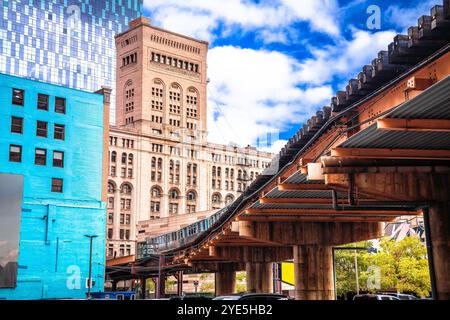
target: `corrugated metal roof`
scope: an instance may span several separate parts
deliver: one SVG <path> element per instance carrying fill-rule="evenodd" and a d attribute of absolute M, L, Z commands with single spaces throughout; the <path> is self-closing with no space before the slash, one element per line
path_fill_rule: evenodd
<path fill-rule="evenodd" d="M 292 204 L 288 203 L 284 204 L 262 204 L 258 202 L 254 203 L 250 208 L 257 209 L 284 209 L 288 210 L 303 209 L 332 209 L 332 207 L 331 203 L 329 204 Z"/>
<path fill-rule="evenodd" d="M 395 131 L 377 130 L 377 125 L 374 124 L 351 137 L 340 145 L 341 148 L 376 148 L 399 149 L 449 150 L 450 150 L 450 132 L 430 132 L 408 131 Z M 385 118 L 418 119 L 450 119 L 450 77 L 448 77 L 434 85 L 415 98 L 401 105 L 388 114 Z"/>
<path fill-rule="evenodd" d="M 359 210 L 397 210 L 399 209 L 411 211 L 416 211 L 416 205 L 412 204 L 407 205 L 403 203 L 378 203 L 374 202 L 369 204 L 363 205 L 355 205 L 341 204 L 337 205 L 338 210 L 358 211 Z M 294 203 L 272 204 L 262 204 L 258 201 L 249 208 L 256 209 L 281 209 L 292 210 L 301 209 L 312 210 L 317 209 L 334 210 L 332 204 L 300 204 Z"/>
<path fill-rule="evenodd" d="M 419 119 L 450 119 L 450 76 L 432 86 L 416 97 L 399 106 L 386 116 L 388 118 L 401 118 L 410 119 L 414 118 Z"/>
<path fill-rule="evenodd" d="M 331 199 L 332 195 L 331 191 L 281 191 L 277 188 L 269 192 L 266 196 L 266 198 L 295 198 L 316 199 Z M 346 195 L 341 193 L 337 193 L 337 198 L 341 199 L 346 198 Z"/>
<path fill-rule="evenodd" d="M 370 125 L 371 126 L 356 134 L 340 145 L 341 148 L 376 148 L 399 149 L 413 149 L 436 150 L 450 150 L 450 132 L 424 132 L 402 131 L 391 131 L 377 130 L 377 124 Z"/>
<path fill-rule="evenodd" d="M 308 179 L 307 175 L 297 172 L 284 181 L 284 183 L 291 184 L 324 184 L 324 181 L 314 181 L 308 180 Z"/>

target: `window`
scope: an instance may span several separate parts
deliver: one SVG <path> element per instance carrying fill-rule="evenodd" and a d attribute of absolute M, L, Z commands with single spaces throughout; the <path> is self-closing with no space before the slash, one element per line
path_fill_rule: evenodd
<path fill-rule="evenodd" d="M 44 94 L 38 94 L 38 104 L 37 106 L 38 110 L 43 110 L 48 111 L 49 107 L 49 96 Z"/>
<path fill-rule="evenodd" d="M 38 137 L 47 137 L 47 133 L 48 123 L 43 121 L 37 121 L 37 125 L 36 134 Z"/>
<path fill-rule="evenodd" d="M 151 206 L 150 208 L 152 213 L 159 213 L 160 211 L 160 202 L 156 201 L 151 201 Z"/>
<path fill-rule="evenodd" d="M 177 200 L 179 198 L 178 191 L 174 189 L 173 188 L 170 192 L 170 199 L 173 200 Z"/>
<path fill-rule="evenodd" d="M 53 166 L 56 167 L 63 168 L 64 166 L 64 152 L 58 151 L 54 151 L 53 154 Z"/>
<path fill-rule="evenodd" d="M 151 191 L 151 197 L 156 198 L 160 198 L 161 196 L 161 190 L 157 187 L 153 187 Z"/>
<path fill-rule="evenodd" d="M 13 88 L 12 91 L 12 104 L 22 106 L 24 106 L 24 90 L 18 89 Z"/>
<path fill-rule="evenodd" d="M 64 98 L 56 97 L 55 100 L 55 111 L 56 113 L 65 114 L 66 112 L 66 99 Z"/>
<path fill-rule="evenodd" d="M 42 149 L 36 148 L 35 153 L 35 163 L 36 165 L 40 165 L 45 166 L 46 164 L 46 149 Z"/>
<path fill-rule="evenodd" d="M 21 162 L 22 160 L 21 155 L 22 157 L 22 147 L 18 145 L 10 145 L 9 157 L 9 161 L 12 162 Z"/>
<path fill-rule="evenodd" d="M 55 124 L 54 127 L 54 139 L 59 140 L 65 140 L 65 125 L 57 124 Z"/>
<path fill-rule="evenodd" d="M 14 133 L 22 134 L 23 132 L 23 118 L 17 117 L 11 117 L 11 132 Z"/>
<path fill-rule="evenodd" d="M 169 214 L 178 214 L 178 204 L 170 203 L 169 206 Z"/>
<path fill-rule="evenodd" d="M 189 192 L 187 195 L 187 201 L 196 201 L 196 196 L 195 192 Z"/>
<path fill-rule="evenodd" d="M 117 152 L 115 151 L 114 150 L 111 154 L 111 161 L 112 163 L 116 163 L 117 156 Z"/>
<path fill-rule="evenodd" d="M 52 178 L 52 180 L 51 191 L 57 193 L 62 193 L 63 191 L 63 180 L 59 178 Z"/>
<path fill-rule="evenodd" d="M 121 190 L 123 194 L 127 195 L 131 195 L 132 189 L 130 185 L 126 184 L 125 183 L 122 187 L 122 190 Z"/>
<path fill-rule="evenodd" d="M 109 197 L 108 200 L 108 209 L 114 209 L 114 199 L 113 197 Z"/>
<path fill-rule="evenodd" d="M 112 239 L 113 237 L 113 229 L 108 229 L 108 239 Z"/>

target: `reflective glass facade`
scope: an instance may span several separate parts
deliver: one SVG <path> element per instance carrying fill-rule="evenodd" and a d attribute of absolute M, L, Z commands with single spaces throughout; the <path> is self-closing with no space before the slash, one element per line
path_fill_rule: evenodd
<path fill-rule="evenodd" d="M 128 22 L 141 15 L 143 0 L 0 0 L 0 73 L 4 73 L 38 80 L 82 90 L 91 91 L 99 90 L 101 86 L 110 86 L 113 90 L 112 104 L 114 107 L 115 77 L 115 52 L 114 35 L 127 29 Z M 111 114 L 115 113 L 113 106 Z"/>

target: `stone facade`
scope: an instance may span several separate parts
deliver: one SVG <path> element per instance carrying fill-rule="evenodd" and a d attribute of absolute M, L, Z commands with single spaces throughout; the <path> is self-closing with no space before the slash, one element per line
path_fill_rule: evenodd
<path fill-rule="evenodd" d="M 261 173 L 271 162 L 272 154 L 249 147 L 244 148 L 207 143 L 207 63 L 208 43 L 183 36 L 153 26 L 143 17 L 131 22 L 129 30 L 116 36 L 117 58 L 117 87 L 116 125 L 110 128 L 110 148 L 108 210 L 108 240 L 107 253 L 109 258 L 134 254 L 136 240 L 139 232 L 135 226 L 144 221 L 146 226 L 153 220 L 179 215 L 219 209 L 235 200 L 257 175 Z"/>

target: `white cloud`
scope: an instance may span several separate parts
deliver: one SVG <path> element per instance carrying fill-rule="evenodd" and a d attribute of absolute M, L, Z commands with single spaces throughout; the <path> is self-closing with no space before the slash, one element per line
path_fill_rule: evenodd
<path fill-rule="evenodd" d="M 336 0 L 280 0 L 274 1 L 264 0 L 257 4 L 242 0 L 227 0 L 226 2 L 217 0 L 144 0 L 144 6 L 151 14 L 156 23 L 167 29 L 209 41 L 213 41 L 217 35 L 216 30 L 220 23 L 224 23 L 222 30 L 230 30 L 234 25 L 244 30 L 266 30 L 266 35 L 272 36 L 271 32 L 279 33 L 279 28 L 286 28 L 296 22 L 308 22 L 312 30 L 318 31 L 335 36 L 339 34 L 339 29 L 336 16 L 338 6 Z"/>
<path fill-rule="evenodd" d="M 318 48 L 311 48 L 312 57 L 304 60 L 300 66 L 300 76 L 302 81 L 319 85 L 332 82 L 337 75 L 340 79 L 354 77 L 365 64 L 370 64 L 371 60 L 375 58 L 378 52 L 382 50 L 386 50 L 388 45 L 393 39 L 395 35 L 395 31 L 382 31 L 374 33 L 356 29 L 353 29 L 353 37 L 349 40 L 339 39 L 336 44 Z"/>
<path fill-rule="evenodd" d="M 417 26 L 417 22 L 419 17 L 423 15 L 430 15 L 431 8 L 435 5 L 442 5 L 442 1 L 436 0 L 421 0 L 419 1 L 415 1 L 415 3 L 408 2 L 408 7 L 404 7 L 397 5 L 393 5 L 388 7 L 385 15 L 387 20 L 397 26 L 402 32 L 406 32 L 410 26 Z"/>
<path fill-rule="evenodd" d="M 210 50 L 208 61 L 210 82 L 208 89 L 208 115 L 209 141 L 223 143 L 235 142 L 242 146 L 249 144 L 254 145 L 258 138 L 267 134 L 274 134 L 273 143 L 279 140 L 276 133 L 289 129 L 290 125 L 302 123 L 314 113 L 318 107 L 329 101 L 332 91 L 330 86 L 316 86 L 300 89 L 301 82 L 298 71 L 298 61 L 282 53 L 260 50 L 244 49 L 237 47 L 228 46 L 224 47 L 217 47 Z M 279 141 L 276 146 L 280 145 Z"/>

